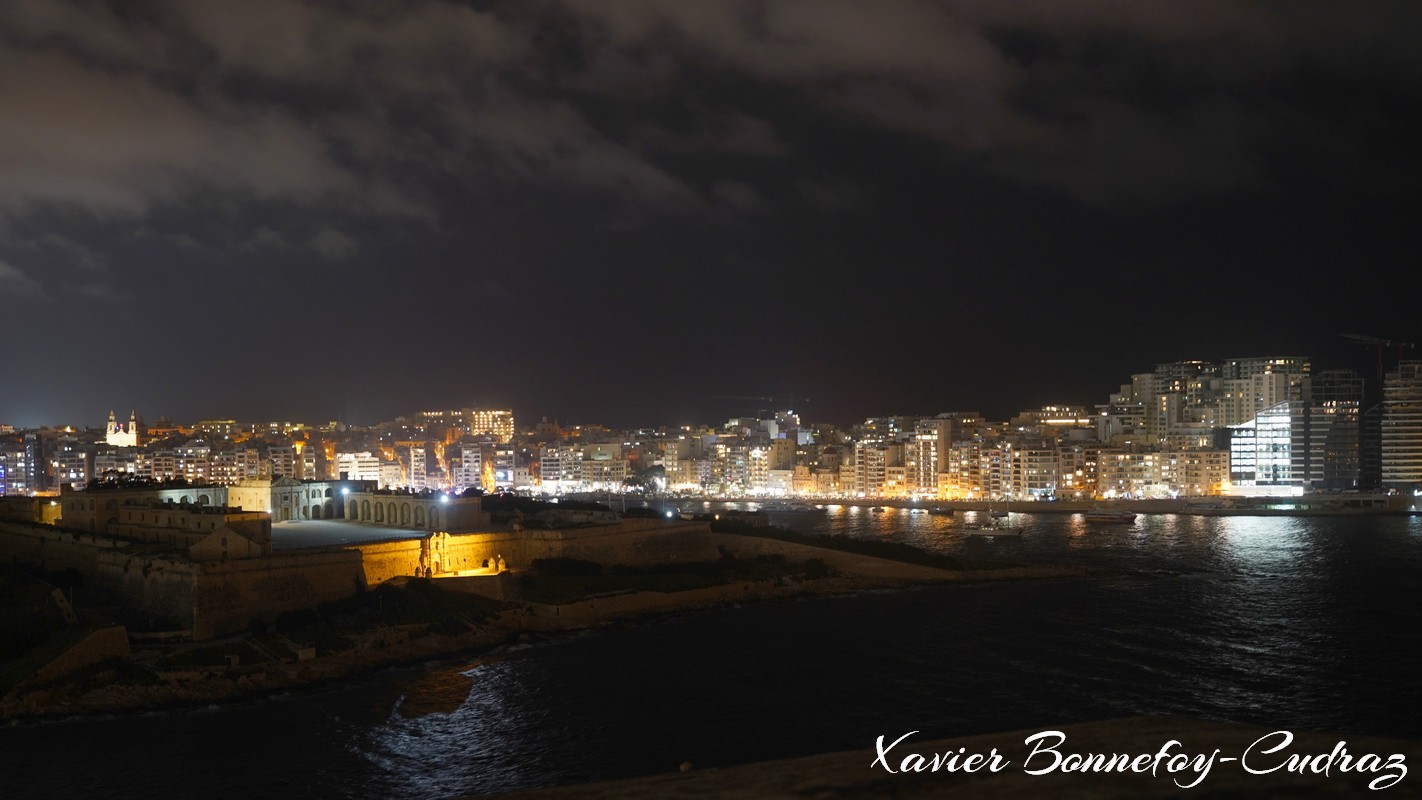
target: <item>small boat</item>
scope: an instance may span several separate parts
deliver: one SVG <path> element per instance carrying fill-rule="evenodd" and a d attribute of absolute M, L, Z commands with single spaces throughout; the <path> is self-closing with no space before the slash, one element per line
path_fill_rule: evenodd
<path fill-rule="evenodd" d="M 1084 519 L 1089 522 L 1115 523 L 1128 524 L 1133 523 L 1137 515 L 1133 512 L 1112 510 L 1095 507 L 1083 513 Z"/>
<path fill-rule="evenodd" d="M 871 512 L 876 513 L 881 513 L 887 510 L 883 507 L 876 506 L 871 509 Z"/>
<path fill-rule="evenodd" d="M 955 513 L 954 508 L 934 507 L 927 510 L 930 515 L 936 515 L 951 516 Z"/>

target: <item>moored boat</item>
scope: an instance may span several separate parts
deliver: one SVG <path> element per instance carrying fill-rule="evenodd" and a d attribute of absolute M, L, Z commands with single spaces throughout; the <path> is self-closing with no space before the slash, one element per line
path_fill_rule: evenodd
<path fill-rule="evenodd" d="M 1107 509 L 1097 507 L 1084 512 L 1084 519 L 1089 522 L 1117 523 L 1126 524 L 1133 523 L 1137 515 L 1132 512 Z"/>

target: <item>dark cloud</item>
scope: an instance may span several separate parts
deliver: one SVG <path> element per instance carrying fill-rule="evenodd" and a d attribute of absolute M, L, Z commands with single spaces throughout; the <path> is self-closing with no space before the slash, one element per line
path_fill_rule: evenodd
<path fill-rule="evenodd" d="M 90 375 L 168 403 L 167 390 L 119 371 L 50 369 L 123 326 L 137 342 L 163 342 L 170 364 L 239 351 L 255 336 L 359 337 L 359 366 L 283 378 L 291 398 L 364 393 L 359 407 L 397 409 L 424 396 L 387 379 L 406 368 L 455 401 L 505 379 L 510 402 L 542 403 L 543 369 L 614 387 L 593 354 L 640 353 L 678 367 L 645 366 L 641 385 L 580 393 L 581 414 L 653 415 L 669 385 L 692 386 L 684 366 L 711 353 L 747 394 L 835 393 L 834 364 L 853 362 L 857 391 L 917 402 L 956 392 L 953 374 L 984 374 L 1040 345 L 1038 326 L 1096 342 L 1131 323 L 1159 332 L 1131 340 L 1110 363 L 1052 362 L 1102 391 L 1157 358 L 1234 356 L 1231 335 L 1269 344 L 1270 326 L 1238 323 L 1203 295 L 1191 294 L 1206 333 L 1167 331 L 1141 295 L 1182 280 L 1217 294 L 1280 292 L 1276 276 L 1365 264 L 1327 296 L 1339 324 L 1412 325 L 1385 274 L 1415 255 L 1403 209 L 1416 200 L 1422 64 L 1413 41 L 1422 12 L 1412 3 L 1051 0 L 727 0 L 723 2 L 512 0 L 474 5 L 438 0 L 377 4 L 289 0 L 130 3 L 14 0 L 0 7 L 0 290 L 19 324 L 57 331 L 37 344 L 0 341 L 0 355 L 45 379 L 51 397 L 91 397 Z M 920 345 L 988 329 L 981 346 L 928 355 Z M 993 388 L 1002 404 L 1098 398 L 1029 398 L 1026 388 Z M 1307 310 L 1323 303 L 1302 284 L 1280 303 Z"/>
<path fill-rule="evenodd" d="M 16 267 L 0 260 L 0 295 L 12 297 L 30 297 L 44 295 L 44 290 L 38 281 Z"/>

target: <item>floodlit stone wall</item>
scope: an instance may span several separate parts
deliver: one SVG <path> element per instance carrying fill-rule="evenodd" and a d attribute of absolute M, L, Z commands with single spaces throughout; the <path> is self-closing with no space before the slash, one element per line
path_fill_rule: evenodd
<path fill-rule="evenodd" d="M 255 618 L 271 623 L 279 614 L 347 597 L 362 589 L 401 576 L 438 576 L 492 568 L 526 569 L 538 558 L 577 558 L 605 564 L 645 565 L 716 560 L 720 555 L 706 523 L 634 519 L 611 525 L 555 530 L 504 531 L 466 534 L 433 533 L 426 538 L 274 553 L 266 557 L 197 562 L 177 553 L 144 553 L 130 543 L 97 535 L 30 524 L 0 522 L 0 560 L 35 564 L 49 570 L 76 569 L 97 585 L 113 592 L 126 605 L 143 609 L 159 623 L 192 630 L 194 639 L 212 638 L 245 630 Z"/>

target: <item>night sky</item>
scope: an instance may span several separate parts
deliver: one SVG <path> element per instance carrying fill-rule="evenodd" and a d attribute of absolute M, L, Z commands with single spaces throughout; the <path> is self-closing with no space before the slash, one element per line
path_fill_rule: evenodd
<path fill-rule="evenodd" d="M 858 0 L 402 2 L 74 2 L 7 0 L 0 4 L 0 424 L 101 424 L 110 408 L 155 417 L 376 421 L 421 408 L 508 405 L 522 418 L 623 425 L 718 421 L 768 405 L 792 405 L 811 421 L 974 409 L 1002 417 L 1046 403 L 1093 404 L 1158 361 L 1288 354 L 1367 371 L 1375 353 L 1338 337 L 1345 332 L 1419 341 L 1418 225 L 1422 220 L 1422 5 L 1414 2 L 1091 2 Z"/>

